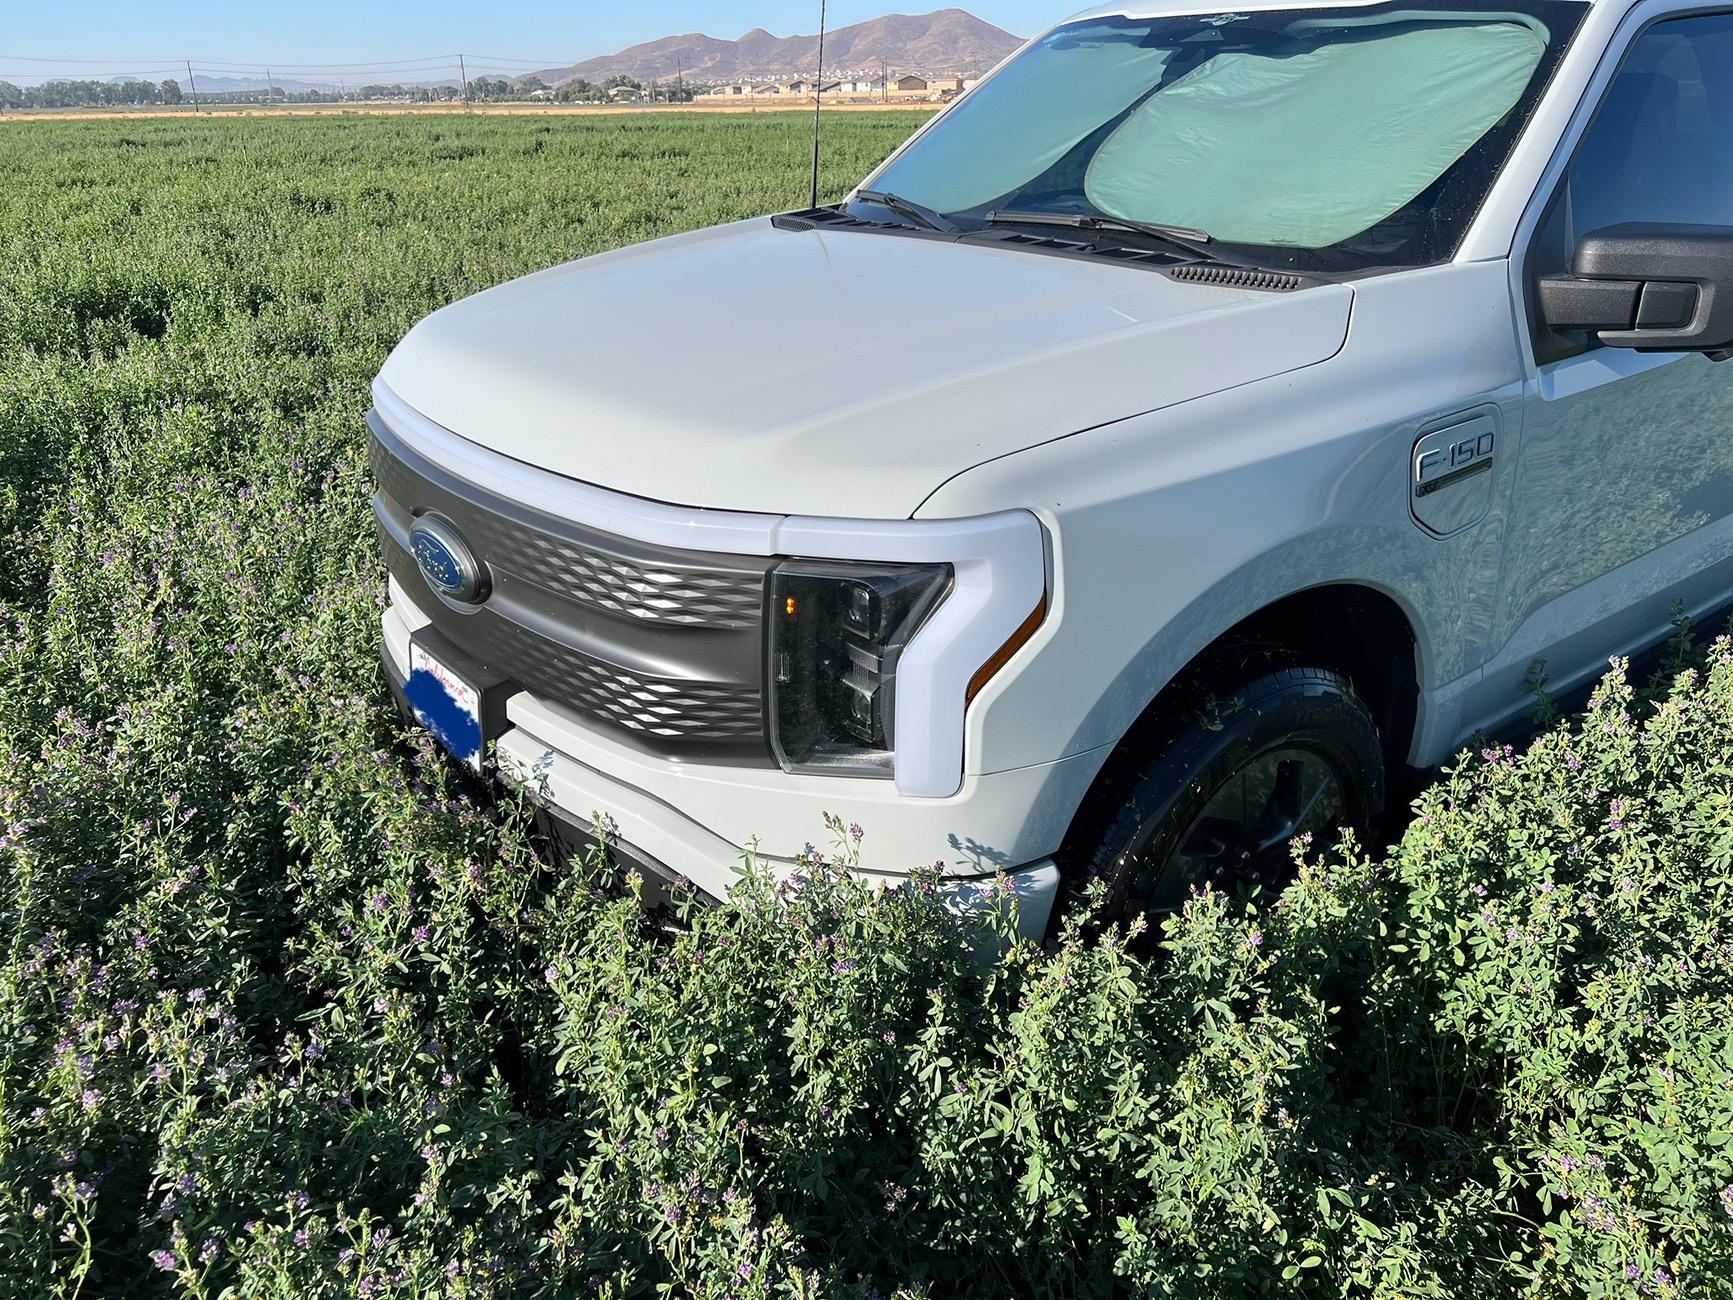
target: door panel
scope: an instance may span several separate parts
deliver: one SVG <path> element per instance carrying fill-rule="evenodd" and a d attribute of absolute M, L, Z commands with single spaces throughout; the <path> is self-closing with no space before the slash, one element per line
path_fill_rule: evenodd
<path fill-rule="evenodd" d="M 1538 369 L 1528 395 L 1499 605 L 1499 652 L 1488 668 L 1486 687 L 1509 703 L 1535 659 L 1545 659 L 1550 683 L 1561 689 L 1601 670 L 1608 655 L 1632 650 L 1665 632 L 1675 600 L 1693 611 L 1727 598 L 1733 539 L 1733 365 L 1682 354 L 1651 355 L 1606 348 L 1585 335 L 1557 335 L 1536 322 L 1533 333 Z M 1578 240 L 1593 230 L 1628 221 L 1733 224 L 1733 15 L 1717 14 L 1658 21 L 1636 36 L 1582 140 L 1527 254 L 1528 281 L 1566 271 Z"/>

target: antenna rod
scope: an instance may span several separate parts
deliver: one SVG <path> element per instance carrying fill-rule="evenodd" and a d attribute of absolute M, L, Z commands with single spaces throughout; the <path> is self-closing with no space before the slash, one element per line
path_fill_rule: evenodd
<path fill-rule="evenodd" d="M 810 207 L 816 209 L 819 204 L 822 94 L 823 84 L 824 54 L 827 14 L 827 0 L 821 0 L 821 17 L 818 47 L 818 77 L 815 87 L 815 114 L 814 121 Z"/>

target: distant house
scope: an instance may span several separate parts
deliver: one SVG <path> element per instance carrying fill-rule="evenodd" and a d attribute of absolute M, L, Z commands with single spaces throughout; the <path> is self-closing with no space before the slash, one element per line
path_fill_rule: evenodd
<path fill-rule="evenodd" d="M 932 92 L 943 92 L 960 93 L 965 87 L 962 77 L 946 76 L 926 78 L 926 89 Z"/>
<path fill-rule="evenodd" d="M 929 90 L 929 81 L 920 75 L 906 74 L 893 79 L 891 88 L 898 93 L 923 93 Z"/>
<path fill-rule="evenodd" d="M 618 102 L 637 102 L 642 100 L 645 92 L 639 88 L 624 86 L 617 86 L 609 89 L 608 93 L 611 100 Z"/>

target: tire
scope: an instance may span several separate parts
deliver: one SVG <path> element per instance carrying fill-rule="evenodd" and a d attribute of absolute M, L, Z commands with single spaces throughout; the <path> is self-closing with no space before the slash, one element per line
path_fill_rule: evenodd
<path fill-rule="evenodd" d="M 1345 677 L 1317 667 L 1285 667 L 1197 701 L 1183 712 L 1152 720 L 1130 739 L 1099 780 L 1062 856 L 1068 892 L 1078 893 L 1098 879 L 1107 885 L 1102 922 L 1127 921 L 1143 913 L 1156 929 L 1163 916 L 1179 909 L 1192 889 L 1207 884 L 1231 892 L 1278 888 L 1292 878 L 1291 838 L 1305 831 L 1328 843 L 1345 827 L 1364 835 L 1382 810 L 1385 788 L 1384 757 L 1374 719 Z"/>

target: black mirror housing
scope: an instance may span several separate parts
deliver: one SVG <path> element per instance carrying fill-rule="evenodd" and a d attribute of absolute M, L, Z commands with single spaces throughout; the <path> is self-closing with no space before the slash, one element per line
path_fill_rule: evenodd
<path fill-rule="evenodd" d="M 1571 276 L 1542 278 L 1537 285 L 1541 316 L 1553 330 L 1585 330 L 1595 333 L 1603 344 L 1649 352 L 1701 351 L 1717 361 L 1733 357 L 1733 227 L 1646 223 L 1612 226 L 1584 236 L 1576 249 Z"/>

